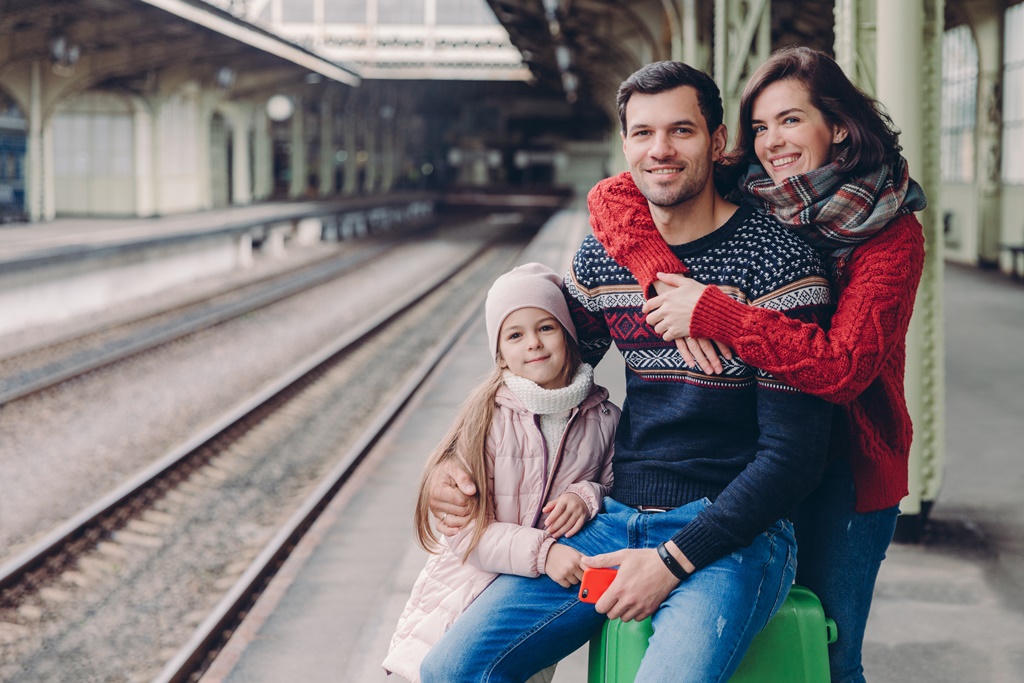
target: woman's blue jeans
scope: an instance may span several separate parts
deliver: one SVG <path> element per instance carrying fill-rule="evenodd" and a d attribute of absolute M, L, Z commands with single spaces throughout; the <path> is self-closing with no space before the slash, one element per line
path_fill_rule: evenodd
<path fill-rule="evenodd" d="M 799 566 L 796 582 L 814 591 L 821 601 L 826 615 L 835 620 L 838 634 L 837 642 L 829 646 L 829 652 L 832 683 L 864 683 L 861 655 L 864 635 L 876 578 L 895 530 L 898 506 L 871 513 L 855 513 L 854 484 L 848 461 L 838 458 L 827 467 L 820 485 L 800 506 L 794 519 L 799 550 Z"/>
<path fill-rule="evenodd" d="M 780 520 L 748 546 L 696 572 L 670 594 L 653 618 L 654 634 L 636 679 L 637 683 L 663 683 L 667 681 L 725 682 L 739 664 L 753 637 L 761 630 L 787 596 L 796 571 L 796 549 L 791 522 Z M 566 590 L 547 577 L 529 578 L 506 575 L 498 577 L 456 621 L 423 662 L 420 675 L 424 683 L 520 682 L 578 649 L 603 625 L 605 617 L 577 599 L 577 586 Z M 706 499 L 666 512 L 641 512 L 606 498 L 606 509 L 573 538 L 560 540 L 589 556 L 627 548 L 652 548 L 671 537 L 709 503 Z"/>

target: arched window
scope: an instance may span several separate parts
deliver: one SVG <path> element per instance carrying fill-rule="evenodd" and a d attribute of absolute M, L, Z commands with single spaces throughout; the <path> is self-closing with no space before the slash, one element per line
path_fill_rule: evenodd
<path fill-rule="evenodd" d="M 1024 140 L 1024 43 L 1021 39 L 1024 34 L 1024 4 L 1016 4 L 1006 10 L 1004 33 L 1003 93 L 1002 179 L 1005 184 L 1024 184 Z"/>
<path fill-rule="evenodd" d="M 976 44 L 969 26 L 961 25 L 945 31 L 943 36 L 941 110 L 941 173 L 943 182 L 971 182 L 974 178 L 974 139 L 976 119 L 978 76 L 978 56 Z"/>

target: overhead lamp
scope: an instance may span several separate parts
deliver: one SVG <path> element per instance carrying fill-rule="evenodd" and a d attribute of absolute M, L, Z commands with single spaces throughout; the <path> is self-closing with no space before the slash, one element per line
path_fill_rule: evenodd
<path fill-rule="evenodd" d="M 567 94 L 572 94 L 576 93 L 578 86 L 578 78 L 573 72 L 564 72 L 561 77 L 563 88 Z"/>
<path fill-rule="evenodd" d="M 569 48 L 563 44 L 555 46 L 555 52 L 556 62 L 559 70 L 563 72 L 568 71 L 571 65 L 571 54 Z"/>
<path fill-rule="evenodd" d="M 557 15 L 560 8 L 560 0 L 543 0 L 543 4 L 546 18 L 547 18 L 549 31 L 552 36 L 558 36 L 561 32 L 559 21 Z"/>
<path fill-rule="evenodd" d="M 267 116 L 273 121 L 279 122 L 286 120 L 291 117 L 295 109 L 295 104 L 293 99 L 286 95 L 278 94 L 269 98 L 267 102 L 266 109 Z"/>
<path fill-rule="evenodd" d="M 215 79 L 217 87 L 223 90 L 228 90 L 234 85 L 236 78 L 236 74 L 234 70 L 229 67 L 221 67 L 216 74 Z"/>
<path fill-rule="evenodd" d="M 81 50 L 79 46 L 71 42 L 70 38 L 62 34 L 58 34 L 49 39 L 48 46 L 52 63 L 53 71 L 60 75 L 70 75 L 73 71 L 75 65 L 79 59 L 81 54 Z"/>

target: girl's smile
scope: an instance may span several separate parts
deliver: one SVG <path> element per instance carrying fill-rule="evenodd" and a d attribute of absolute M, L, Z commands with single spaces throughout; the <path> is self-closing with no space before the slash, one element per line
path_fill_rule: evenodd
<path fill-rule="evenodd" d="M 556 318 L 546 311 L 538 308 L 523 308 L 514 311 L 505 318 L 500 329 L 498 347 L 501 366 L 516 375 L 532 381 L 546 389 L 562 388 L 566 385 L 565 368 L 567 356 L 565 338 L 561 325 Z"/>

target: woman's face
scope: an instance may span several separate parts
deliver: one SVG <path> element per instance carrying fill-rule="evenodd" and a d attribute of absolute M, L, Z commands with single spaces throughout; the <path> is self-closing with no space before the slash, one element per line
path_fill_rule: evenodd
<path fill-rule="evenodd" d="M 819 168 L 833 161 L 838 149 L 837 145 L 846 138 L 847 130 L 827 123 L 821 111 L 812 104 L 807 89 L 797 80 L 787 79 L 774 82 L 766 87 L 753 102 L 751 123 L 753 131 L 755 154 L 776 185 L 790 177 Z"/>

